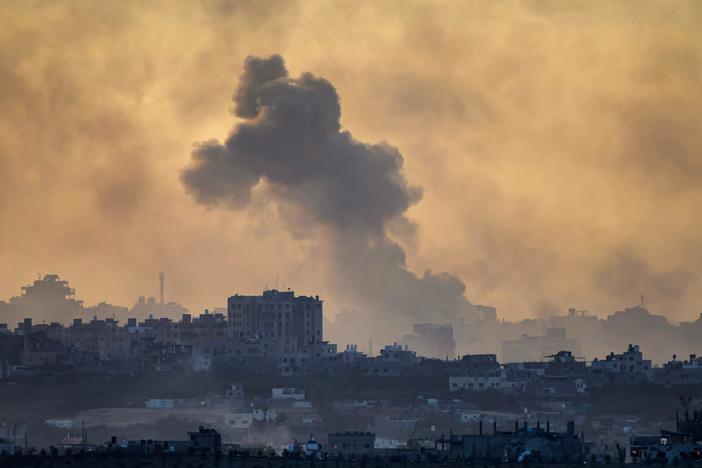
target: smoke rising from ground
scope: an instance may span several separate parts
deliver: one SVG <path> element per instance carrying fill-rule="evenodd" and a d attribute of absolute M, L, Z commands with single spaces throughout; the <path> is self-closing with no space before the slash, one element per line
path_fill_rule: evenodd
<path fill-rule="evenodd" d="M 702 5 L 695 0 L 621 2 L 601 1 L 412 2 L 400 1 L 290 1 L 240 2 L 228 0 L 127 2 L 27 2 L 3 4 L 0 29 L 0 224 L 0 299 L 14 296 L 39 273 L 59 272 L 89 306 L 102 300 L 130 306 L 140 294 L 157 295 L 157 272 L 166 272 L 166 296 L 196 311 L 221 305 L 232 292 L 256 293 L 276 280 L 302 293 L 320 293 L 330 317 L 353 304 L 344 278 L 327 276 L 330 262 L 353 265 L 377 261 L 364 245 L 351 245 L 340 253 L 330 247 L 354 237 L 323 218 L 324 206 L 303 210 L 265 176 L 250 192 L 251 199 L 220 200 L 237 211 L 206 210 L 185 193 L 178 176 L 191 160 L 191 142 L 210 136 L 224 137 L 232 125 L 227 113 L 233 86 L 247 55 L 285 57 L 292 77 L 307 69 L 333 83 L 343 101 L 342 124 L 361 142 L 389 141 L 402 151 L 404 174 L 424 190 L 421 202 L 377 210 L 403 213 L 385 222 L 386 241 L 374 247 L 387 258 L 380 265 L 401 265 L 404 251 L 409 272 L 448 271 L 461 280 L 440 282 L 457 299 L 463 281 L 470 301 L 497 306 L 500 318 L 519 319 L 574 307 L 603 316 L 639 302 L 642 293 L 650 310 L 677 320 L 695 320 L 702 306 L 700 229 L 702 149 Z M 367 274 L 368 296 L 403 289 L 403 273 L 395 286 Z M 335 340 L 363 340 L 350 332 Z M 310 188 L 313 201 L 323 191 Z M 212 197 L 225 188 L 212 186 Z"/>
<path fill-rule="evenodd" d="M 336 290 L 344 290 L 348 306 L 358 308 L 359 321 L 369 333 L 378 333 L 371 325 L 371 317 L 381 318 L 383 331 L 408 329 L 414 322 L 436 320 L 457 323 L 468 318 L 472 307 L 463 296 L 465 287 L 458 279 L 446 273 L 435 275 L 427 271 L 421 278 L 407 269 L 404 250 L 387 235 L 388 224 L 399 217 L 409 224 L 404 215 L 409 207 L 421 199 L 422 190 L 409 184 L 402 172 L 403 158 L 398 149 L 386 143 L 368 144 L 356 140 L 350 132 L 341 129 L 339 97 L 332 83 L 305 72 L 297 78 L 290 77 L 281 56 L 274 55 L 268 58 L 247 57 L 234 97 L 235 115 L 242 118 L 223 143 L 214 140 L 198 143 L 192 153 L 192 164 L 182 172 L 181 179 L 189 193 L 200 203 L 239 209 L 250 203 L 253 188 L 265 180 L 266 188 L 289 214 L 283 218 L 297 232 L 304 227 L 320 236 L 327 252 L 327 273 L 334 283 Z"/>

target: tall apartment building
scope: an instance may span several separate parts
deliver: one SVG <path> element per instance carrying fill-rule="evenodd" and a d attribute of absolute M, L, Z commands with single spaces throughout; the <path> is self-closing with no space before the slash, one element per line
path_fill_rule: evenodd
<path fill-rule="evenodd" d="M 270 345 L 275 351 L 285 353 L 302 351 L 305 347 L 322 343 L 323 339 L 323 311 L 322 302 L 318 296 L 295 296 L 293 291 L 266 290 L 260 296 L 249 296 L 235 295 L 228 298 L 228 322 L 235 336 L 247 341 L 257 341 Z"/>

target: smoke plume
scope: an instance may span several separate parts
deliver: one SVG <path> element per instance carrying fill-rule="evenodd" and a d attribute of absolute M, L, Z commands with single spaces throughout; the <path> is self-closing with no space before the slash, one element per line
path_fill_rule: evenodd
<path fill-rule="evenodd" d="M 305 232 L 317 237 L 328 259 L 328 275 L 333 288 L 349 307 L 358 307 L 356 322 L 368 327 L 371 317 L 382 316 L 387 336 L 404 332 L 412 323 L 426 320 L 455 322 L 468 318 L 473 308 L 464 297 L 465 286 L 449 273 L 416 275 L 407 268 L 403 248 L 388 236 L 389 225 L 398 220 L 403 227 L 411 223 L 405 216 L 407 209 L 421 199 L 423 190 L 410 184 L 402 173 L 403 158 L 398 149 L 386 143 L 368 144 L 354 139 L 351 133 L 341 128 L 339 98 L 333 85 L 324 79 L 305 72 L 296 79 L 288 75 L 282 56 L 274 55 L 268 58 L 247 57 L 233 100 L 235 115 L 242 119 L 223 143 L 213 140 L 195 144 L 190 165 L 183 171 L 181 179 L 189 193 L 198 203 L 238 210 L 250 204 L 253 190 L 264 181 L 266 189 L 287 213 L 280 218 L 295 232 Z"/>

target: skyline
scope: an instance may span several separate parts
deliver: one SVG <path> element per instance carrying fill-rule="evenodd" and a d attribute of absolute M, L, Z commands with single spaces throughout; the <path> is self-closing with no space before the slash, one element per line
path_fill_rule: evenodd
<path fill-rule="evenodd" d="M 86 308 L 94 307 L 103 304 L 118 307 L 128 308 L 137 304 L 141 301 L 153 301 L 154 304 L 159 305 L 160 284 L 157 277 L 156 284 L 148 287 L 142 291 L 130 301 L 123 303 L 113 303 L 104 298 L 93 302 L 83 300 L 80 290 L 75 291 L 75 300 L 81 303 Z M 663 315 L 671 324 L 676 325 L 689 322 L 700 317 L 701 313 L 689 319 L 675 320 L 665 316 L 655 310 L 650 310 L 645 302 L 645 297 L 641 295 L 638 302 L 629 303 L 610 311 L 592 311 L 575 307 L 575 305 L 556 311 L 554 315 L 561 315 L 571 310 L 581 314 L 603 319 L 614 313 L 625 309 L 641 307 L 649 311 L 654 315 Z M 16 287 L 17 292 L 5 297 L 0 297 L 0 302 L 8 303 L 11 299 L 22 297 L 22 289 L 31 286 L 34 281 L 41 281 L 54 276 L 72 286 L 71 282 L 55 272 L 37 272 L 35 278 L 25 281 L 25 285 Z M 297 291 L 278 278 L 273 282 L 266 282 L 260 288 L 244 291 L 238 289 L 235 295 L 248 295 L 260 293 L 267 291 Z M 190 313 L 198 313 L 225 307 L 214 300 L 201 310 L 186 308 Z M 549 317 L 527 317 L 510 320 L 501 316 L 497 309 L 497 319 L 515 323 L 521 320 L 530 320 L 537 319 L 544 320 Z M 166 294 L 164 304 L 170 304 L 185 307 L 176 297 Z M 325 320 L 333 321 L 334 317 L 329 317 L 325 311 Z M 303 295 L 311 295 L 314 291 L 302 291 Z M 493 307 L 487 304 L 474 304 L 483 307 Z M 231 297 L 231 292 L 225 295 L 225 306 L 227 297 Z M 67 322 L 73 317 L 66 317 Z M 345 310 L 341 314 L 351 311 Z"/>
<path fill-rule="evenodd" d="M 466 285 L 466 300 L 497 307 L 498 315 L 509 320 L 547 316 L 574 306 L 602 317 L 638 302 L 643 293 L 651 310 L 676 322 L 696 319 L 702 306 L 697 267 L 702 251 L 696 236 L 695 212 L 700 205 L 699 176 L 702 46 L 694 39 L 702 10 L 695 2 L 581 3 L 514 2 L 496 5 L 377 4 L 269 2 L 256 6 L 217 2 L 142 5 L 114 3 L 97 7 L 86 2 L 70 5 L 12 4 L 1 18 L 0 102 L 8 118 L 0 123 L 0 219 L 6 227 L 0 235 L 0 297 L 9 298 L 40 272 L 56 271 L 73 283 L 86 303 L 108 302 L 129 305 L 141 294 L 157 296 L 156 276 L 160 270 L 167 274 L 169 296 L 196 312 L 236 290 L 257 292 L 277 277 L 295 290 L 317 292 L 327 300 L 328 314 L 358 308 L 328 276 L 334 253 L 320 236 L 289 229 L 285 208 L 264 183 L 256 189 L 249 208 L 235 212 L 205 209 L 190 200 L 179 180 L 195 142 L 223 137 L 242 120 L 227 114 L 246 56 L 281 54 L 293 78 L 307 72 L 329 80 L 340 97 L 342 128 L 364 143 L 386 142 L 397 148 L 405 162 L 400 174 L 411 186 L 423 188 L 423 197 L 385 227 L 388 237 L 405 251 L 408 269 L 415 274 L 448 272 Z"/>
<path fill-rule="evenodd" d="M 321 311 L 325 300 L 317 295 L 295 295 L 295 291 L 271 289 L 252 295 L 235 291 L 227 298 L 227 307 L 213 307 L 200 313 L 186 309 L 176 302 L 142 296 L 130 307 L 102 302 L 96 305 L 84 304 L 69 282 L 56 275 L 46 275 L 21 289 L 21 295 L 0 302 L 0 333 L 22 333 L 28 323 L 35 323 L 40 327 L 60 330 L 74 323 L 111 327 L 121 325 L 131 329 L 142 319 L 148 329 L 154 324 L 166 325 L 181 322 L 187 326 L 193 317 L 216 322 L 233 330 L 261 337 L 270 335 L 270 331 L 255 331 L 248 328 L 272 323 L 241 315 L 242 301 L 246 302 L 244 309 L 259 301 L 251 310 L 266 310 L 291 306 L 293 299 L 308 308 L 314 302 L 315 319 L 307 325 L 314 325 L 313 335 L 321 337 L 324 344 L 345 344 L 354 348 L 368 339 L 368 354 L 372 354 L 373 343 L 397 343 L 425 356 L 443 359 L 461 354 L 492 353 L 510 361 L 527 360 L 542 360 L 564 350 L 572 353 L 580 359 L 593 359 L 611 352 L 625 343 L 646 349 L 647 356 L 657 363 L 665 363 L 673 356 L 696 356 L 702 314 L 694 321 L 675 323 L 649 310 L 642 304 L 616 311 L 601 318 L 573 307 L 563 314 L 555 314 L 547 318 L 510 322 L 499 317 L 493 307 L 475 306 L 479 316 L 474 319 L 457 323 L 416 322 L 405 327 L 400 320 L 394 328 L 377 326 L 369 329 L 362 314 L 344 314 L 332 320 Z M 291 325 L 287 319 L 276 324 L 281 331 Z M 159 274 L 159 291 L 162 284 L 163 276 Z"/>

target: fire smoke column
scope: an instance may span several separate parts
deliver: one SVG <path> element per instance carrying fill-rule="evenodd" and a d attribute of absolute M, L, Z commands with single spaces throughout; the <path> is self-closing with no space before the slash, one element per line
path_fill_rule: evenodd
<path fill-rule="evenodd" d="M 412 224 L 404 217 L 407 209 L 422 198 L 422 190 L 408 182 L 402 172 L 403 158 L 398 149 L 386 143 L 370 144 L 358 141 L 347 131 L 341 128 L 339 99 L 335 89 L 327 80 L 305 72 L 296 78 L 290 77 L 281 56 L 274 55 L 268 58 L 248 57 L 233 98 L 235 115 L 244 120 L 230 132 L 225 141 L 209 140 L 195 144 L 190 165 L 181 172 L 181 180 L 189 194 L 201 204 L 236 210 L 248 206 L 254 186 L 264 179 L 271 196 L 284 205 L 288 213 L 283 222 L 317 236 L 328 257 L 329 277 L 336 296 L 359 308 L 358 323 L 368 326 L 373 318 L 384 317 L 372 326 L 376 329 L 385 326 L 401 333 L 396 327 L 406 327 L 419 320 L 431 320 L 454 323 L 469 318 L 474 309 L 464 296 L 465 286 L 456 278 L 446 273 L 418 276 L 406 268 L 404 250 L 386 234 L 388 225 L 392 220 Z"/>

